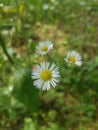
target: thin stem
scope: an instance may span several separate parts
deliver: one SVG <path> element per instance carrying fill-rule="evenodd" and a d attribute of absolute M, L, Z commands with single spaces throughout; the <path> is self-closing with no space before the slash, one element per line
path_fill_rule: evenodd
<path fill-rule="evenodd" d="M 50 61 L 55 63 L 54 59 L 50 56 L 48 55 L 50 54 L 45 55 L 47 56 L 48 60 L 50 60 Z"/>
<path fill-rule="evenodd" d="M 31 47 L 30 49 L 31 43 L 28 43 L 28 49 L 27 47 L 28 51 L 27 50 L 28 58 L 28 66 L 31 67 Z"/>
<path fill-rule="evenodd" d="M 5 43 L 0 33 L 0 44 L 3 50 L 3 51 L 7 57 L 11 64 L 14 64 L 14 62 L 10 55 L 9 54 L 6 48 Z"/>

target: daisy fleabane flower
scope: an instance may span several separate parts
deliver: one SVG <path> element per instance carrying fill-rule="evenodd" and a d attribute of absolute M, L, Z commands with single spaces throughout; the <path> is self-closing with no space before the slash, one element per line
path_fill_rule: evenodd
<path fill-rule="evenodd" d="M 82 58 L 80 54 L 78 52 L 74 51 L 68 51 L 66 54 L 66 56 L 64 60 L 70 64 L 74 64 L 78 66 L 81 66 L 82 64 Z"/>
<path fill-rule="evenodd" d="M 39 42 L 39 43 L 36 47 L 36 52 L 40 55 L 46 55 L 52 48 L 53 50 L 53 45 L 52 41 L 43 41 Z"/>
<path fill-rule="evenodd" d="M 41 62 L 38 66 L 37 64 L 32 72 L 32 76 L 31 76 L 33 80 L 34 78 L 34 85 L 38 88 L 44 90 L 48 90 L 46 91 L 50 90 L 51 85 L 52 86 L 54 87 L 58 84 L 56 83 L 59 83 L 60 73 L 58 67 L 55 66 L 57 65 L 53 64 L 55 63 L 51 64 L 48 62 L 42 61 L 44 62 Z"/>

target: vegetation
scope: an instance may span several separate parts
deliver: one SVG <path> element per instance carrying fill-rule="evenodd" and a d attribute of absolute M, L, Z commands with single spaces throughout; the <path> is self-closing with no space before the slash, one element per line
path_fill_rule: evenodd
<path fill-rule="evenodd" d="M 97 73 L 98 65 L 98 1 L 96 0 L 42 0 L 19 0 L 0 0 L 0 63 L 0 130 L 97 130 L 98 128 L 98 86 L 98 71 Z M 54 49 L 52 53 L 49 53 L 48 59 L 57 63 L 62 74 L 60 82 L 56 88 L 52 88 L 48 91 L 43 91 L 36 88 L 33 83 L 31 76 L 32 69 L 34 68 L 35 64 L 39 63 L 45 58 L 42 56 L 38 56 L 35 52 L 35 48 L 38 43 L 43 40 L 52 40 L 54 43 Z M 75 50 L 79 52 L 82 56 L 83 60 L 83 64 L 81 67 L 73 66 L 68 66 L 63 59 L 64 59 L 67 50 Z"/>

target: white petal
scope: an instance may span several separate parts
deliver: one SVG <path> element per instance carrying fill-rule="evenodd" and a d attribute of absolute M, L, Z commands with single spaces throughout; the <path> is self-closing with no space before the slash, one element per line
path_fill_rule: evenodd
<path fill-rule="evenodd" d="M 44 82 L 42 88 L 42 90 L 47 90 L 47 82 Z"/>
<path fill-rule="evenodd" d="M 47 91 L 50 90 L 50 81 L 48 81 L 47 84 Z"/>
<path fill-rule="evenodd" d="M 68 62 L 68 58 L 64 58 L 65 61 Z"/>
<path fill-rule="evenodd" d="M 41 62 L 41 64 L 40 64 L 42 69 L 45 69 L 46 67 L 46 62 Z"/>
<path fill-rule="evenodd" d="M 56 85 L 55 81 L 52 80 L 51 83 L 51 84 L 54 88 Z"/>
<path fill-rule="evenodd" d="M 59 83 L 59 80 L 54 78 L 52 78 L 53 81 L 57 83 Z"/>
<path fill-rule="evenodd" d="M 46 64 L 45 68 L 48 69 L 49 69 L 49 62 L 46 62 Z"/>
<path fill-rule="evenodd" d="M 51 71 L 55 69 L 56 65 L 53 63 L 50 68 L 49 70 L 51 70 Z"/>
<path fill-rule="evenodd" d="M 41 88 L 43 83 L 43 81 L 39 79 L 34 81 L 34 85 L 38 88 Z"/>
<path fill-rule="evenodd" d="M 74 63 L 78 66 L 81 66 L 82 65 L 82 61 L 77 61 Z"/>

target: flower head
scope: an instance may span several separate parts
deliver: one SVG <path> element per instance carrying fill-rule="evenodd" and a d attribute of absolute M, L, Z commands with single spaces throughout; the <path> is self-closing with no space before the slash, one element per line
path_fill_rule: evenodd
<path fill-rule="evenodd" d="M 32 71 L 32 76 L 31 76 L 33 80 L 34 78 L 34 85 L 38 88 L 43 90 L 47 90 L 48 91 L 49 90 L 51 86 L 55 87 L 59 81 L 60 74 L 58 69 L 54 63 L 50 65 L 49 62 L 41 62 L 40 65 L 36 65 L 35 69 Z"/>
<path fill-rule="evenodd" d="M 77 66 L 81 66 L 82 64 L 82 59 L 80 54 L 75 51 L 68 51 L 66 55 L 66 58 L 64 60 L 70 64 L 76 64 Z"/>
<path fill-rule="evenodd" d="M 41 55 L 46 55 L 52 48 L 53 50 L 53 43 L 50 41 L 41 41 L 43 42 L 39 42 L 39 43 L 36 47 L 36 52 Z"/>

